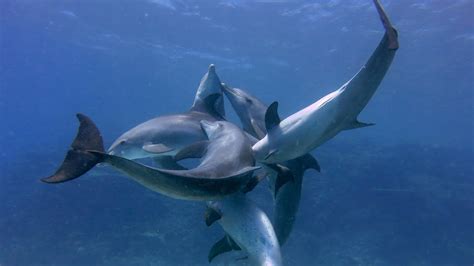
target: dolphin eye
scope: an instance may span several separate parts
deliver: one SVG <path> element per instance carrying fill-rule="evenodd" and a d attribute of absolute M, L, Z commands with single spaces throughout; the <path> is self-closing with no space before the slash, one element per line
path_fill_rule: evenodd
<path fill-rule="evenodd" d="M 246 97 L 246 102 L 250 104 L 252 103 L 252 100 L 247 98 Z"/>
<path fill-rule="evenodd" d="M 126 140 L 123 140 L 119 142 L 119 145 L 122 145 L 126 143 Z"/>

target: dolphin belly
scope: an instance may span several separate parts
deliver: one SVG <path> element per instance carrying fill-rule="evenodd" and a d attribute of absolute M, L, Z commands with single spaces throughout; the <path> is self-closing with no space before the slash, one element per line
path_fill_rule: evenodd
<path fill-rule="evenodd" d="M 182 149 L 198 141 L 206 140 L 207 138 L 201 128 L 200 123 L 201 120 L 212 121 L 216 121 L 215 118 L 205 113 L 195 112 L 188 112 L 186 113 L 162 116 L 152 119 L 140 124 L 123 134 L 112 144 L 108 150 L 109 154 L 123 157 L 129 159 L 138 159 L 151 157 L 170 156 L 174 156 Z"/>
<path fill-rule="evenodd" d="M 311 105 L 299 111 L 280 122 L 274 103 L 268 109 L 265 117 L 267 125 L 271 125 L 270 131 L 267 127 L 267 135 L 253 146 L 258 162 L 273 163 L 278 163 L 293 159 L 309 152 L 330 139 L 343 130 L 365 127 L 374 124 L 358 122 L 357 117 L 367 104 L 381 83 L 391 64 L 398 48 L 398 34 L 391 24 L 379 1 L 373 0 L 385 30 L 384 35 L 376 48 L 368 60 L 356 75 L 337 90 L 325 96 Z M 267 113 L 270 118 L 267 122 Z"/>
<path fill-rule="evenodd" d="M 264 265 L 273 266 L 282 265 L 282 260 L 280 246 L 272 225 L 269 219 L 263 211 L 259 208 L 249 199 L 242 194 L 238 194 L 219 201 L 208 202 L 208 206 L 220 212 L 221 216 L 218 222 L 224 230 L 237 244 L 241 248 L 247 253 L 250 260 L 257 265 Z"/>

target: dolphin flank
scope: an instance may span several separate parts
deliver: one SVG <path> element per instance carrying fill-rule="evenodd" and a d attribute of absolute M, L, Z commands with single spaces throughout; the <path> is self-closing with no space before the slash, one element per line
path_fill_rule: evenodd
<path fill-rule="evenodd" d="M 216 73 L 215 66 L 211 64 L 207 72 L 202 79 L 197 90 L 193 104 L 189 111 L 183 113 L 156 117 L 142 123 L 127 131 L 114 141 L 108 151 L 109 154 L 116 155 L 129 159 L 136 159 L 149 157 L 153 157 L 160 167 L 169 167 L 170 159 L 182 149 L 198 141 L 206 140 L 206 136 L 201 129 L 200 120 L 213 121 L 223 120 L 225 115 L 223 103 L 222 86 L 219 78 Z M 183 169 L 177 165 L 172 168 Z"/>

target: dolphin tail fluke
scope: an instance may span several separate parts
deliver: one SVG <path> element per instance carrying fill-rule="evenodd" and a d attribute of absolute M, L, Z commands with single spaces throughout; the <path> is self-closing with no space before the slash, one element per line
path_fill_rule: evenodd
<path fill-rule="evenodd" d="M 216 242 L 211 248 L 208 255 L 208 261 L 211 262 L 216 257 L 221 254 L 232 251 L 233 250 L 241 250 L 241 249 L 235 242 L 231 237 L 226 234 L 223 238 Z"/>
<path fill-rule="evenodd" d="M 46 183 L 59 183 L 68 181 L 76 178 L 86 173 L 97 164 L 101 162 L 102 159 L 87 151 L 90 150 L 96 150 L 104 153 L 103 141 L 99 130 L 90 118 L 82 114 L 76 114 L 80 124 L 78 132 L 63 162 L 57 171 L 51 176 L 40 180 Z"/>
<path fill-rule="evenodd" d="M 388 39 L 388 48 L 392 50 L 395 50 L 399 48 L 398 37 L 397 31 L 396 30 L 392 25 L 388 17 L 379 0 L 374 0 L 374 3 L 381 20 L 384 27 L 385 28 Z"/>

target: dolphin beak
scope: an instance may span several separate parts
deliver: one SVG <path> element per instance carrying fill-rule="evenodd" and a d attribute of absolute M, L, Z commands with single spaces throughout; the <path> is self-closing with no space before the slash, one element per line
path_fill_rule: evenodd
<path fill-rule="evenodd" d="M 211 122 L 205 120 L 201 120 L 200 123 L 202 129 L 206 134 L 209 137 L 211 137 L 212 132 L 217 128 L 217 123 Z"/>
<path fill-rule="evenodd" d="M 205 120 L 201 120 L 200 122 L 201 126 L 204 130 L 211 128 L 213 124 L 210 122 Z"/>
<path fill-rule="evenodd" d="M 230 94 L 234 96 L 238 97 L 238 95 L 236 91 L 232 88 L 231 88 L 228 86 L 224 84 L 223 85 L 223 89 L 224 93 L 228 95 L 229 97 L 229 93 Z"/>

